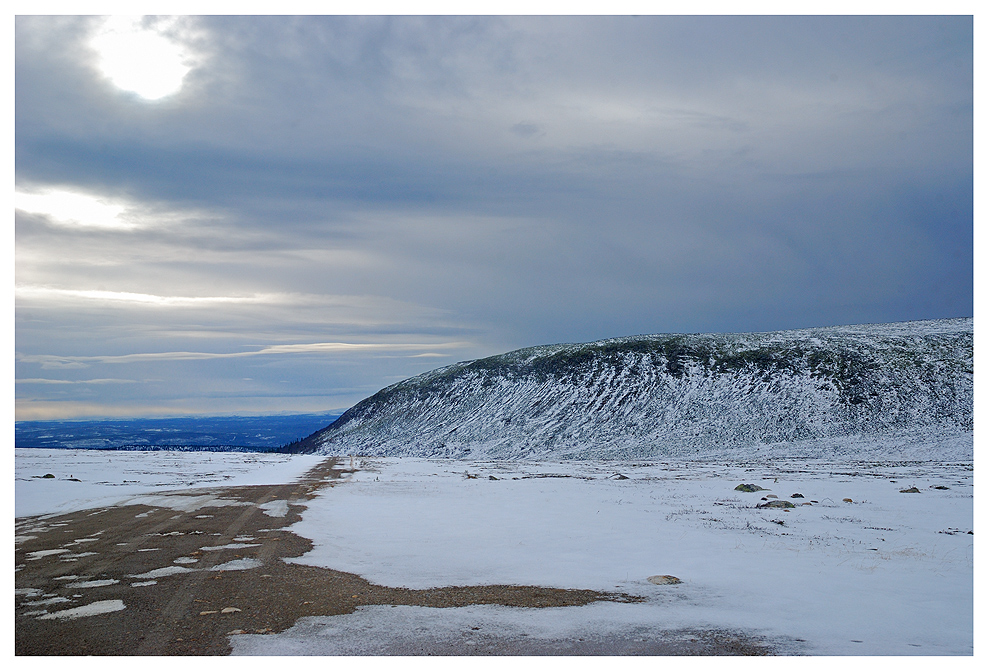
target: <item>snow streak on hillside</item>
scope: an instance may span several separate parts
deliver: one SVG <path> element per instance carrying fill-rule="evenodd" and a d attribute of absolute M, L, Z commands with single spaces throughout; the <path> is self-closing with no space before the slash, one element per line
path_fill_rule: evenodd
<path fill-rule="evenodd" d="M 333 454 L 509 458 L 609 458 L 786 456 L 892 456 L 907 458 L 971 458 L 973 423 L 973 318 L 739 334 L 668 334 L 611 339 L 587 344 L 539 346 L 441 368 L 392 385 L 353 407 L 333 424 L 303 441 L 298 449 Z"/>

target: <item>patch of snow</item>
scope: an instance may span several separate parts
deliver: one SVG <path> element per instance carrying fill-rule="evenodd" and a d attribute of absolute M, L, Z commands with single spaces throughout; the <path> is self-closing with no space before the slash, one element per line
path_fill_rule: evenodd
<path fill-rule="evenodd" d="M 63 548 L 61 549 L 57 549 L 41 550 L 27 553 L 27 561 L 35 561 L 47 556 L 61 554 L 69 552 L 69 550 Z"/>
<path fill-rule="evenodd" d="M 141 495 L 149 495 L 172 490 L 184 491 L 200 487 L 280 484 L 293 481 L 325 459 L 316 455 L 150 451 L 146 452 L 18 448 L 14 450 L 15 500 L 14 516 L 53 515 L 100 506 L 117 505 Z M 157 507 L 152 496 L 135 502 Z M 55 479 L 34 478 L 49 471 L 57 475 Z M 61 480 L 71 475 L 82 482 Z"/>
<path fill-rule="evenodd" d="M 58 619 L 74 619 L 99 615 L 124 610 L 125 606 L 122 600 L 117 599 L 115 600 L 109 600 L 99 601 L 86 605 L 42 615 L 37 618 L 41 620 Z"/>
<path fill-rule="evenodd" d="M 231 543 L 220 546 L 207 546 L 199 548 L 203 551 L 209 551 L 229 549 L 240 549 L 259 546 L 261 544 L 255 543 Z"/>
<path fill-rule="evenodd" d="M 35 601 L 27 601 L 23 603 L 23 605 L 30 606 L 42 606 L 54 604 L 59 603 L 69 602 L 71 600 L 67 598 L 59 596 L 55 596 L 53 597 Z"/>
<path fill-rule="evenodd" d="M 209 570 L 214 571 L 232 571 L 247 570 L 261 567 L 264 563 L 259 560 L 251 558 L 242 558 L 229 561 L 225 563 L 211 567 Z"/>
<path fill-rule="evenodd" d="M 288 500 L 273 500 L 257 506 L 266 514 L 273 517 L 285 517 L 289 511 Z"/>
<path fill-rule="evenodd" d="M 100 579 L 102 580 L 97 580 L 77 582 L 67 584 L 66 587 L 74 589 L 91 588 L 108 586 L 119 582 L 118 580 L 112 579 Z"/>
<path fill-rule="evenodd" d="M 195 569 L 190 569 L 180 566 L 166 566 L 160 568 L 151 570 L 140 574 L 136 574 L 128 575 L 128 577 L 135 578 L 141 578 L 150 579 L 164 577 L 177 574 L 191 572 Z"/>

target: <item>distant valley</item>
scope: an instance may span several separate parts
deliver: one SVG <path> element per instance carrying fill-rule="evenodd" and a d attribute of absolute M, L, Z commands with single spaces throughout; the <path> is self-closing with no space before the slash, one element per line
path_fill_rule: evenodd
<path fill-rule="evenodd" d="M 42 421 L 21 421 L 15 423 L 15 447 L 94 449 L 149 449 L 230 451 L 235 450 L 258 451 L 275 451 L 283 445 L 311 433 L 337 418 L 340 413 L 323 413 L 242 417 L 235 416 Z"/>

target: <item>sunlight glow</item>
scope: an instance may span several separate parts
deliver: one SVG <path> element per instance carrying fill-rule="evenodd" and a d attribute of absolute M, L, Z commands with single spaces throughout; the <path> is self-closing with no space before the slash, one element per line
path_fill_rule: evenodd
<path fill-rule="evenodd" d="M 90 45 L 100 54 L 100 69 L 118 88 L 135 93 L 146 100 L 157 100 L 177 92 L 181 89 L 184 77 L 192 68 L 187 64 L 188 56 L 183 47 L 161 33 L 161 23 L 152 29 L 142 25 L 142 17 L 126 16 L 109 17 Z"/>
<path fill-rule="evenodd" d="M 14 197 L 15 209 L 30 213 L 45 215 L 59 223 L 105 228 L 126 229 L 134 228 L 135 224 L 121 218 L 127 206 L 109 200 L 82 193 L 53 189 L 35 193 L 15 192 Z"/>

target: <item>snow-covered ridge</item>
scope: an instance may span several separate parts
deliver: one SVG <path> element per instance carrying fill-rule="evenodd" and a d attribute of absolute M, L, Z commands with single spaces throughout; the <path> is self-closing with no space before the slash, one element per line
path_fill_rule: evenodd
<path fill-rule="evenodd" d="M 397 383 L 358 403 L 330 426 L 304 440 L 297 448 L 329 454 L 517 458 L 552 456 L 558 458 L 628 458 L 737 456 L 764 448 L 781 456 L 890 452 L 907 456 L 934 443 L 943 447 L 939 455 L 965 459 L 973 429 L 973 318 L 740 334 L 665 334 L 609 339 L 591 343 L 538 346 L 444 367 Z M 766 446 L 786 446 L 783 454 Z"/>

